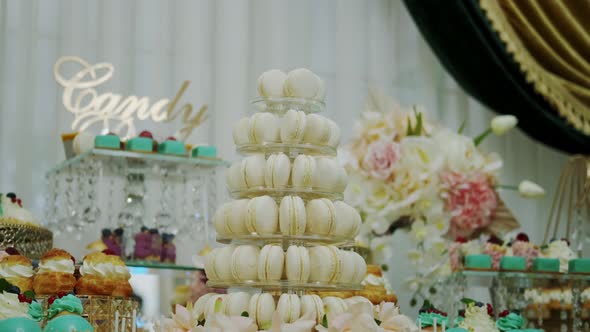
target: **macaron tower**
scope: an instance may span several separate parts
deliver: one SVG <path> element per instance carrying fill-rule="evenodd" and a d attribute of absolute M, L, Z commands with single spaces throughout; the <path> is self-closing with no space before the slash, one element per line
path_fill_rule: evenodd
<path fill-rule="evenodd" d="M 258 290 L 247 295 L 213 297 L 198 302 L 201 318 L 205 320 L 215 302 L 221 301 L 225 312 L 247 315 L 254 320 L 260 329 L 269 329 L 274 312 L 286 323 L 292 323 L 303 317 L 311 317 L 321 324 L 326 315 L 345 311 L 349 303 L 339 298 L 304 295 L 312 291 L 325 290 L 345 292 L 360 289 L 367 270 L 366 262 L 359 254 L 340 248 L 353 242 L 360 229 L 361 219 L 359 212 L 341 200 L 346 184 L 346 172 L 336 159 L 336 153 L 340 138 L 340 129 L 333 121 L 319 114 L 324 108 L 324 82 L 308 69 L 295 69 L 288 73 L 278 70 L 264 72 L 258 79 L 259 97 L 252 102 L 256 112 L 239 119 L 232 134 L 238 151 L 244 158 L 233 163 L 226 173 L 226 182 L 233 200 L 220 206 L 213 217 L 218 242 L 229 245 L 213 249 L 206 258 L 205 268 L 208 279 L 208 287 L 252 289 Z"/>

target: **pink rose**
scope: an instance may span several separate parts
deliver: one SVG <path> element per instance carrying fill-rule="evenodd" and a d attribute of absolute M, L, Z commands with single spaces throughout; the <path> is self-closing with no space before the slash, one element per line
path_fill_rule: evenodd
<path fill-rule="evenodd" d="M 453 238 L 458 236 L 467 237 L 471 236 L 474 232 L 487 226 L 492 222 L 498 203 L 497 195 L 488 178 L 485 174 L 477 173 L 467 175 L 454 172 L 449 172 L 442 175 L 442 180 L 446 188 L 445 199 L 445 207 L 452 215 L 449 235 Z"/>
<path fill-rule="evenodd" d="M 393 174 L 393 168 L 399 159 L 400 157 L 400 149 L 398 143 L 382 140 L 374 142 L 369 145 L 368 150 L 363 159 L 363 166 L 366 171 L 368 171 L 369 175 L 377 179 L 384 180 L 388 179 Z"/>

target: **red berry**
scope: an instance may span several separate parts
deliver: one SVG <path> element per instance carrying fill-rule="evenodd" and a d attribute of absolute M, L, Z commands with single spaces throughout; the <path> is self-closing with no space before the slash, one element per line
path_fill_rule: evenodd
<path fill-rule="evenodd" d="M 117 256 L 116 255 L 113 251 L 109 249 L 106 249 L 101 252 L 107 255 L 113 255 Z"/>
<path fill-rule="evenodd" d="M 67 293 L 63 292 L 58 292 L 57 295 L 58 298 L 61 298 L 67 295 Z"/>
<path fill-rule="evenodd" d="M 487 242 L 490 243 L 500 245 L 504 244 L 503 243 L 503 241 L 496 236 L 495 235 L 491 235 Z"/>
<path fill-rule="evenodd" d="M 524 233 L 520 233 L 516 236 L 516 240 L 519 241 L 528 242 L 530 241 L 528 235 Z"/>
<path fill-rule="evenodd" d="M 25 302 L 26 300 L 26 298 L 24 294 L 18 294 L 18 298 L 19 302 Z"/>
<path fill-rule="evenodd" d="M 22 208 L 22 201 L 19 197 L 17 200 L 18 205 Z"/>
<path fill-rule="evenodd" d="M 494 311 L 492 305 L 488 303 L 487 306 L 487 312 L 489 316 L 494 316 Z"/>
<path fill-rule="evenodd" d="M 505 317 L 509 315 L 510 311 L 509 310 L 506 310 L 502 311 L 499 315 L 499 317 Z"/>
<path fill-rule="evenodd" d="M 455 241 L 455 242 L 460 243 L 465 243 L 469 241 L 464 237 L 460 236 L 459 236 L 458 236 Z"/>
<path fill-rule="evenodd" d="M 10 255 L 20 255 L 20 253 L 16 248 L 12 247 L 8 247 L 4 250 Z"/>
<path fill-rule="evenodd" d="M 56 299 L 56 297 L 54 296 L 52 296 L 48 298 L 48 304 L 51 305 L 53 304 Z"/>
<path fill-rule="evenodd" d="M 153 134 L 149 131 L 146 130 L 142 131 L 139 135 L 139 137 L 143 137 L 153 139 Z"/>
<path fill-rule="evenodd" d="M 11 202 L 14 204 L 15 203 L 17 203 L 17 199 L 15 198 L 11 198 Z"/>
<path fill-rule="evenodd" d="M 167 138 L 166 137 L 166 141 L 176 141 L 177 139 L 175 137 L 171 136 Z"/>

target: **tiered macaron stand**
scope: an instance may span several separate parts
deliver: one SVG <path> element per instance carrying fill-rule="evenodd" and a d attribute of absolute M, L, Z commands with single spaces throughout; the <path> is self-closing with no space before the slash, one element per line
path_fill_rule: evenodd
<path fill-rule="evenodd" d="M 100 149 L 94 148 L 57 165 L 46 174 L 48 187 L 46 216 L 49 228 L 53 230 L 57 239 L 61 236 L 77 238 L 76 242 L 91 243 L 100 237 L 101 229 L 123 227 L 125 236 L 126 257 L 132 255 L 134 236 L 143 226 L 174 234 L 177 248 L 181 248 L 178 263 L 166 263 L 131 260 L 126 262 L 134 278 L 148 278 L 159 281 L 159 295 L 154 297 L 159 303 L 149 304 L 150 308 L 159 308 L 149 320 L 169 313 L 171 299 L 177 285 L 190 285 L 193 281 L 195 271 L 203 270 L 194 266 L 192 258 L 202 248 L 198 247 L 215 237 L 209 221 L 217 201 L 219 175 L 227 163 L 220 159 L 195 158 L 160 154 L 152 154 L 129 151 Z M 104 308 L 134 308 L 132 305 L 119 306 L 115 303 L 109 306 L 89 305 L 86 310 L 102 310 L 95 313 L 90 312 L 90 320 L 105 318 Z M 121 320 L 126 319 L 129 325 L 132 320 L 132 310 L 119 312 Z M 84 252 L 72 252 L 80 257 Z"/>
<path fill-rule="evenodd" d="M 356 290 L 362 289 L 360 284 L 346 283 L 316 282 L 312 281 L 302 282 L 296 282 L 287 280 L 271 281 L 246 280 L 234 281 L 208 279 L 207 286 L 214 288 L 239 289 L 245 291 L 256 291 L 269 292 L 275 296 L 285 293 L 290 294 L 303 295 L 310 291 L 328 291 L 332 292 Z M 279 233 L 275 234 L 265 235 L 254 233 L 238 235 L 217 236 L 217 242 L 223 244 L 241 245 L 248 244 L 262 247 L 269 244 L 278 245 L 285 251 L 291 246 L 297 246 L 312 247 L 320 245 L 331 245 L 341 248 L 350 248 L 354 241 L 353 237 L 311 234 L 307 233 L 300 235 L 284 235 Z M 300 154 L 321 157 L 336 157 L 337 153 L 336 147 L 327 145 L 318 145 L 303 143 L 294 144 L 273 142 L 266 142 L 258 144 L 237 144 L 237 152 L 245 156 L 256 155 L 262 155 L 267 159 L 272 153 L 284 153 L 292 162 Z M 279 204 L 284 196 L 300 196 L 305 203 L 313 199 L 324 198 L 331 200 L 343 200 L 342 192 L 312 188 L 299 188 L 291 186 L 287 186 L 278 189 L 263 187 L 229 190 L 233 199 L 253 198 L 265 195 L 272 197 Z M 307 114 L 320 112 L 324 111 L 325 105 L 321 101 L 298 98 L 260 98 L 252 102 L 257 112 L 269 112 L 281 117 L 288 110 L 302 111 Z"/>

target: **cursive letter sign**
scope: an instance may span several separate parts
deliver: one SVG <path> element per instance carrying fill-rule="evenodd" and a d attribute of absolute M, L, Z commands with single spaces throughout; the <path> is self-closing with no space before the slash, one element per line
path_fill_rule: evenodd
<path fill-rule="evenodd" d="M 112 131 L 126 139 L 137 135 L 134 122 L 135 118 L 142 120 L 150 119 L 155 122 L 173 122 L 182 112 L 182 119 L 183 127 L 175 134 L 184 142 L 191 134 L 206 118 L 208 106 L 204 104 L 196 114 L 192 115 L 193 106 L 188 102 L 175 112 L 174 108 L 191 82 L 185 81 L 172 101 L 165 98 L 159 100 L 150 105 L 149 97 L 138 97 L 133 95 L 123 98 L 120 94 L 110 93 L 98 94 L 94 88 L 107 81 L 113 76 L 114 66 L 109 63 L 99 63 L 92 65 L 77 56 L 66 56 L 59 59 L 54 66 L 54 75 L 57 82 L 64 87 L 62 101 L 65 108 L 75 116 L 72 125 L 72 129 L 82 131 L 97 123 L 101 123 L 103 131 Z M 60 74 L 61 66 L 66 63 L 75 63 L 83 67 L 77 73 L 67 79 Z M 110 128 L 111 121 L 116 123 L 114 127 Z"/>

